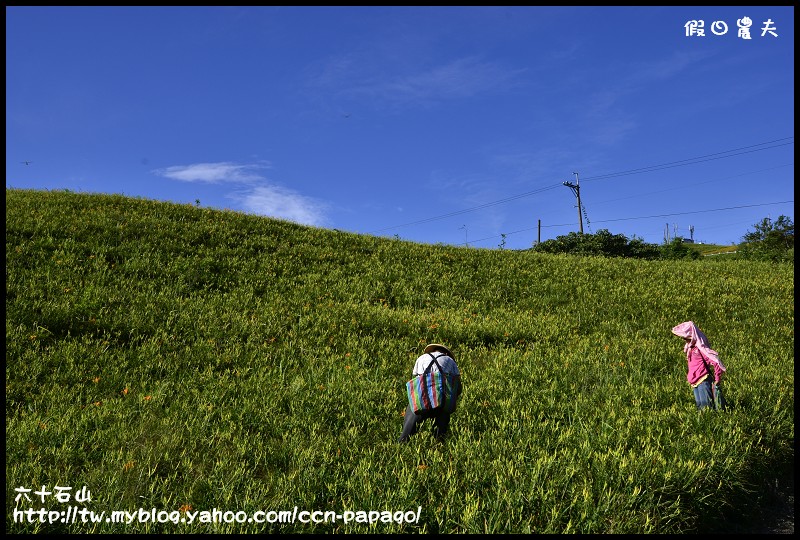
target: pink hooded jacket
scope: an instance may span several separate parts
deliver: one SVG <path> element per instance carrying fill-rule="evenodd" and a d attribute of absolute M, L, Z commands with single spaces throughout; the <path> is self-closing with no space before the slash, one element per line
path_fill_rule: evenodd
<path fill-rule="evenodd" d="M 683 346 L 687 356 L 688 371 L 687 378 L 690 384 L 695 384 L 699 377 L 708 372 L 704 364 L 699 364 L 703 360 L 708 361 L 714 368 L 714 379 L 717 384 L 726 369 L 719 359 L 717 351 L 711 349 L 707 338 L 703 332 L 691 321 L 686 321 L 672 328 L 672 333 L 682 338 L 692 338 Z M 699 360 L 696 355 L 692 355 L 692 351 L 695 347 L 700 353 L 701 358 Z"/>

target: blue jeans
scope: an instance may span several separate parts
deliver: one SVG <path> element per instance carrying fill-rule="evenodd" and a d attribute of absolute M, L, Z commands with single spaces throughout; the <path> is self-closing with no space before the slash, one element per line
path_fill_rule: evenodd
<path fill-rule="evenodd" d="M 713 409 L 717 409 L 714 396 L 713 382 L 708 378 L 693 389 L 695 400 L 698 410 L 701 410 L 707 407 Z M 719 398 L 720 404 L 720 408 L 724 408 L 725 402 L 720 393 Z M 718 388 L 718 392 L 721 392 Z"/>

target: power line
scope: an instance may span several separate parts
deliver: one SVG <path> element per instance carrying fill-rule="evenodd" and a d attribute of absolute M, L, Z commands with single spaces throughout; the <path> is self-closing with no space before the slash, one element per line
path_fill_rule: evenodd
<path fill-rule="evenodd" d="M 549 186 L 496 201 L 470 208 L 443 214 L 439 214 L 429 218 L 372 231 L 366 234 L 372 234 L 388 230 L 437 220 L 458 215 L 504 203 L 521 198 L 553 189 L 562 184 L 557 184 Z"/>
<path fill-rule="evenodd" d="M 795 142 L 783 142 L 795 137 L 783 138 L 706 155 L 642 168 L 585 178 L 583 180 L 597 180 L 642 173 L 695 164 L 774 148 L 791 144 Z M 365 234 L 374 234 L 403 227 L 425 223 L 467 213 L 501 204 L 547 191 L 563 185 L 563 183 L 559 183 L 495 201 L 449 213 L 439 214 L 428 218 L 371 231 Z M 778 142 L 782 143 L 757 149 L 758 146 L 771 145 Z"/>
<path fill-rule="evenodd" d="M 709 180 L 699 181 L 693 181 L 692 186 L 694 187 L 705 184 L 742 177 L 753 174 L 765 172 L 793 165 L 793 161 L 792 163 L 787 163 L 773 167 L 727 176 L 720 178 L 714 178 Z M 666 189 L 637 194 L 618 198 L 595 202 L 594 205 L 600 205 L 612 202 L 641 197 L 647 195 L 655 195 L 655 194 L 667 192 L 682 188 L 671 187 Z"/>
<path fill-rule="evenodd" d="M 778 142 L 794 138 L 792 137 L 784 138 L 749 146 L 683 160 L 626 171 L 584 178 L 584 181 L 591 180 L 597 180 L 655 171 L 660 170 L 710 161 L 775 148 L 795 143 L 793 141 L 748 151 L 737 152 L 740 150 L 744 150 Z M 732 152 L 738 153 L 730 154 Z"/>
<path fill-rule="evenodd" d="M 693 214 L 731 210 L 782 204 L 793 203 L 793 199 L 787 201 L 783 201 L 730 207 L 695 211 L 681 212 L 656 215 L 613 219 L 596 221 L 593 223 L 604 223 L 620 221 L 659 218 Z M 471 241 L 472 244 L 488 240 L 495 239 L 502 235 L 509 236 L 513 234 L 535 230 L 539 227 L 532 227 L 498 235 L 495 235 Z M 545 225 L 540 226 L 543 228 L 549 228 L 569 226 L 573 226 L 575 223 L 563 223 L 565 224 Z"/>
<path fill-rule="evenodd" d="M 695 214 L 700 213 L 722 211 L 738 209 L 764 206 L 791 203 L 793 203 L 793 199 L 788 201 L 783 201 L 768 203 L 738 206 L 714 209 L 693 211 L 675 213 L 661 214 L 657 215 L 633 218 L 623 218 L 604 220 L 600 221 L 600 223 L 641 219 L 645 219 L 683 215 Z"/>

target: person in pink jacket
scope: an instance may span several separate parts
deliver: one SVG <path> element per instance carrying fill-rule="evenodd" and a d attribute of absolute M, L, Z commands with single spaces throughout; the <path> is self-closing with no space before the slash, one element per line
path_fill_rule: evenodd
<path fill-rule="evenodd" d="M 726 372 L 726 368 L 719 359 L 718 353 L 710 347 L 707 337 L 692 321 L 686 321 L 672 328 L 672 333 L 685 341 L 684 350 L 686 355 L 688 368 L 687 381 L 692 387 L 698 411 L 708 407 L 715 409 L 722 409 L 726 406 L 720 388 L 722 375 Z"/>

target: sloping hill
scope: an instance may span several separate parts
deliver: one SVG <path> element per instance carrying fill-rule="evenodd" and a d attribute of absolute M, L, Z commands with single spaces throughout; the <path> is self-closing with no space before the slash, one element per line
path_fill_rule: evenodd
<path fill-rule="evenodd" d="M 425 245 L 307 227 L 268 218 L 118 196 L 6 189 L 6 498 L 7 532 L 601 532 L 687 532 L 708 529 L 708 516 L 751 511 L 762 479 L 794 465 L 793 267 L 740 261 L 636 261 Z M 452 436 L 441 446 L 422 432 L 403 448 L 396 444 L 405 405 L 404 386 L 414 360 L 427 342 L 445 343 L 456 353 L 466 390 L 452 423 Z M 732 409 L 720 414 L 698 414 L 686 380 L 682 345 L 668 330 L 683 320 L 696 320 L 730 369 L 726 390 Z M 13 510 L 28 507 L 19 487 L 39 490 L 44 485 L 91 489 L 91 501 L 77 506 L 99 512 L 152 510 L 166 517 L 127 524 L 18 521 Z M 325 521 L 246 521 L 179 521 L 213 509 L 246 515 L 294 509 L 338 513 Z M 377 522 L 344 521 L 345 511 L 379 512 Z M 30 508 L 62 509 L 63 503 L 31 497 Z M 419 521 L 402 521 L 408 512 L 419 513 Z"/>

